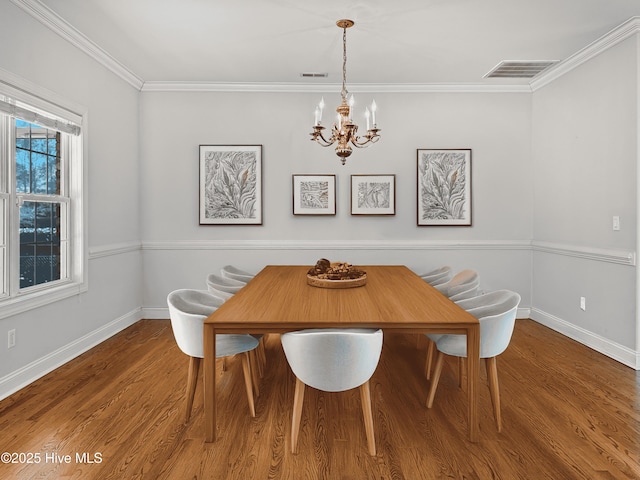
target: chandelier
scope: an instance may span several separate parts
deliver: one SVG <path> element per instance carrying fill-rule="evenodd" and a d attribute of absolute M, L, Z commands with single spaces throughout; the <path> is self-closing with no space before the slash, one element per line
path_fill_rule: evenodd
<path fill-rule="evenodd" d="M 343 29 L 343 64 L 342 75 L 341 104 L 336 108 L 337 118 L 330 131 L 331 135 L 327 140 L 323 134 L 322 115 L 325 106 L 323 97 L 315 109 L 315 122 L 312 133 L 310 133 L 311 139 L 324 147 L 330 146 L 337 142 L 335 150 L 343 165 L 352 152 L 351 144 L 359 149 L 365 147 L 372 143 L 376 143 L 380 137 L 376 122 L 376 104 L 374 99 L 370 107 L 366 108 L 365 112 L 367 133 L 362 137 L 357 135 L 358 126 L 352 120 L 352 108 L 354 104 L 353 94 L 349 95 L 346 86 L 346 29 L 355 25 L 352 20 L 344 19 L 336 22 L 337 26 Z"/>

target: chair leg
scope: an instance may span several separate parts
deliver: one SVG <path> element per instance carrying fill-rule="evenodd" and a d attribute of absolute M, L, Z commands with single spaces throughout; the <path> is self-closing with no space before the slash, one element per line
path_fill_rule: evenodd
<path fill-rule="evenodd" d="M 463 388 L 463 378 L 466 371 L 465 364 L 465 358 L 463 357 L 457 357 L 458 372 L 459 388 Z"/>
<path fill-rule="evenodd" d="M 196 357 L 190 357 L 190 362 L 189 362 L 187 383 L 186 394 L 186 403 L 185 420 L 185 424 L 187 423 L 190 417 L 191 412 L 194 399 L 198 376 L 201 359 Z"/>
<path fill-rule="evenodd" d="M 426 359 L 425 370 L 426 379 L 429 380 L 431 376 L 431 371 L 435 346 L 435 342 L 434 342 L 430 339 L 428 339 L 428 346 Z"/>
<path fill-rule="evenodd" d="M 436 391 L 443 365 L 444 358 L 444 354 L 439 351 L 437 353 L 433 376 L 428 394 L 427 403 L 427 409 L 432 407 Z"/>
<path fill-rule="evenodd" d="M 294 397 L 294 401 L 292 418 L 291 439 L 291 450 L 293 454 L 297 453 L 297 449 L 298 437 L 301 420 L 302 409 L 305 389 L 305 384 L 301 380 L 296 377 L 296 383 Z"/>
<path fill-rule="evenodd" d="M 248 351 L 242 354 L 242 364 L 246 389 L 250 412 L 252 417 L 255 417 L 255 409 L 253 393 L 252 382 L 251 370 Z"/>
<path fill-rule="evenodd" d="M 249 352 L 251 363 L 251 373 L 253 385 L 254 392 L 256 397 L 259 397 L 260 393 L 259 386 L 259 380 L 258 375 L 259 365 L 260 361 L 258 357 L 257 349 L 254 349 Z"/>
<path fill-rule="evenodd" d="M 497 370 L 497 360 L 495 356 L 491 358 L 486 358 L 485 361 L 489 386 L 495 419 L 498 432 L 501 432 L 502 427 L 501 414 L 500 398 L 498 381 Z"/>
<path fill-rule="evenodd" d="M 363 412 L 364 422 L 367 440 L 368 448 L 370 455 L 374 456 L 376 455 L 376 451 L 372 411 L 370 389 L 370 384 L 369 381 L 360 386 L 361 400 Z"/>
<path fill-rule="evenodd" d="M 264 377 L 264 369 L 266 365 L 265 337 L 263 336 L 260 340 L 258 346 L 256 350 L 256 357 L 258 361 L 258 371 L 260 378 Z"/>

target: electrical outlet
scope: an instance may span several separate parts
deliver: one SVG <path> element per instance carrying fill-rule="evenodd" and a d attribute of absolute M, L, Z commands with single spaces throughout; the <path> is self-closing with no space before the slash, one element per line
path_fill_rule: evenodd
<path fill-rule="evenodd" d="M 12 348 L 15 346 L 16 340 L 16 334 L 15 329 L 12 329 L 8 331 L 8 348 Z"/>
<path fill-rule="evenodd" d="M 584 297 L 580 297 L 580 308 L 584 311 L 586 311 L 586 298 Z"/>
<path fill-rule="evenodd" d="M 618 216 L 613 216 L 612 224 L 613 230 L 614 231 L 620 231 L 620 217 Z"/>

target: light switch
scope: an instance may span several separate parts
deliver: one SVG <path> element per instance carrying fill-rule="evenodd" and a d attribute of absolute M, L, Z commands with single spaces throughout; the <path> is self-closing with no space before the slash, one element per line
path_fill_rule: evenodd
<path fill-rule="evenodd" d="M 618 216 L 613 216 L 613 223 L 612 221 L 614 231 L 620 231 L 620 217 Z"/>

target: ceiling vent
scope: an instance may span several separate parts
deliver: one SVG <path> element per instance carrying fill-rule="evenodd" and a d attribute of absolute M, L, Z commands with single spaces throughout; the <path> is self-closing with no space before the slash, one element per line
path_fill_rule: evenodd
<path fill-rule="evenodd" d="M 300 74 L 301 77 L 306 78 L 324 78 L 328 77 L 328 73 L 308 72 L 304 72 Z"/>
<path fill-rule="evenodd" d="M 489 72 L 482 78 L 532 78 L 558 62 L 557 60 L 553 61 L 502 61 Z"/>

